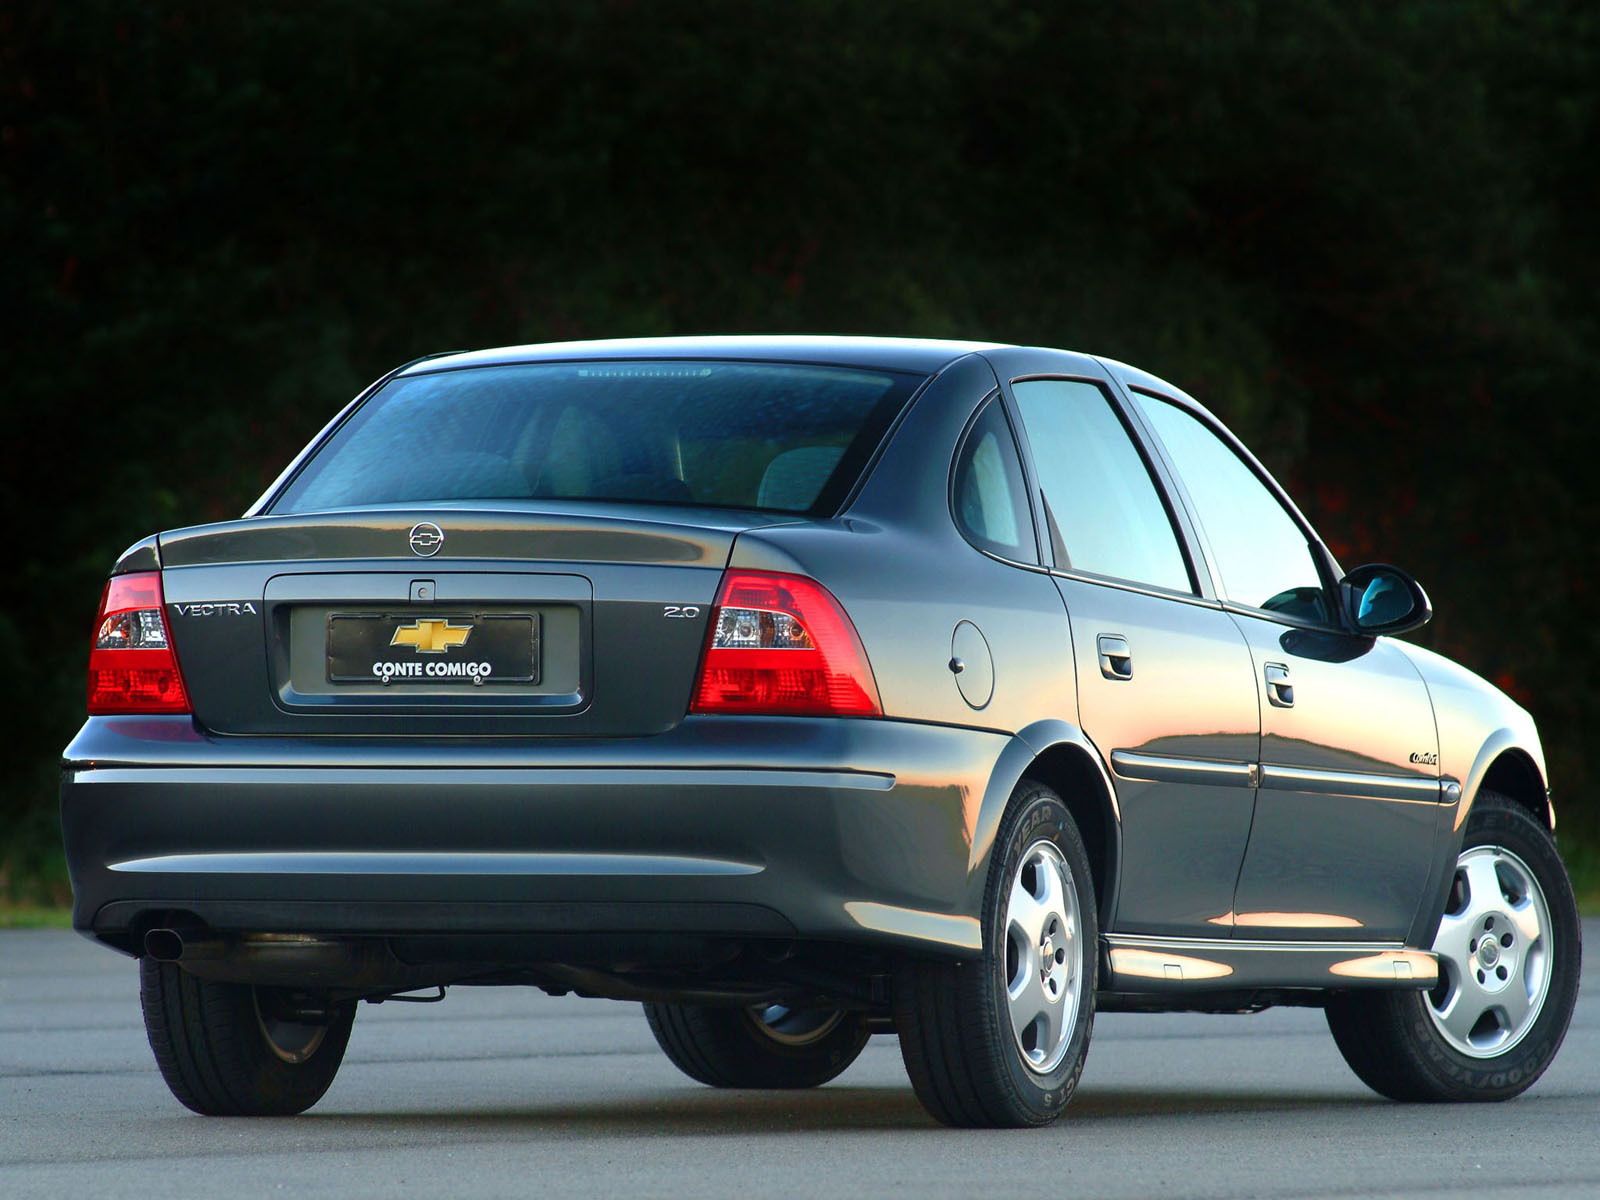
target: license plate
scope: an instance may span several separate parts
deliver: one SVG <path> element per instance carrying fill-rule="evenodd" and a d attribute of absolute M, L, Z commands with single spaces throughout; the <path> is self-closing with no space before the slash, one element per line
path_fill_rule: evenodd
<path fill-rule="evenodd" d="M 327 622 L 327 669 L 329 682 L 435 686 L 457 684 L 539 683 L 539 614 L 431 614 L 424 616 L 409 614 L 332 614 Z"/>

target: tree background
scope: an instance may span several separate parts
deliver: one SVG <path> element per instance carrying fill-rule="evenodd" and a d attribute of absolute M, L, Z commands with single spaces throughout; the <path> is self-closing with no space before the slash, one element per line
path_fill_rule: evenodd
<path fill-rule="evenodd" d="M 55 798 L 59 753 L 82 719 L 87 637 L 104 574 L 124 546 L 152 531 L 237 515 L 348 397 L 388 368 L 425 352 L 588 336 L 781 331 L 955 336 L 1062 346 L 1123 358 L 1180 383 L 1219 413 L 1277 472 L 1345 564 L 1396 560 L 1424 580 L 1439 614 L 1417 639 L 1465 662 L 1532 709 L 1544 734 L 1565 851 L 1594 887 L 1600 832 L 1594 751 L 1600 640 L 1594 616 L 1596 376 L 1600 361 L 1600 9 L 1582 0 L 1279 0 L 1087 5 L 962 2 L 356 2 L 219 4 L 81 0 L 0 5 L 0 245 L 4 245 L 4 475 L 10 495 L 0 643 L 11 765 L 0 778 L 0 901 L 65 901 Z"/>

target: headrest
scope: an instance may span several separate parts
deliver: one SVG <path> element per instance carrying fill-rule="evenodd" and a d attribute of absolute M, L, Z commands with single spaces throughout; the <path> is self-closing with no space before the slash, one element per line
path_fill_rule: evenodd
<path fill-rule="evenodd" d="M 808 509 L 814 504 L 822 488 L 836 468 L 843 454 L 843 447 L 813 446 L 790 450 L 776 456 L 767 467 L 759 485 L 756 502 L 759 507 L 796 511 Z"/>

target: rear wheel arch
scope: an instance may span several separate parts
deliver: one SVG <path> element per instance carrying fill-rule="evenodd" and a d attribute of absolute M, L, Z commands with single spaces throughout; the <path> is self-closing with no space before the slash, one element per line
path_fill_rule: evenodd
<path fill-rule="evenodd" d="M 1117 891 L 1121 844 L 1120 815 L 1110 781 L 1096 751 L 1080 731 L 1064 722 L 1049 722 L 1029 727 L 1011 741 L 999 759 L 987 788 L 974 835 L 969 874 L 979 904 L 994 840 L 1005 806 L 1018 782 L 1026 777 L 1045 784 L 1059 795 L 1076 822 L 1089 857 L 1102 929 L 1111 928 Z"/>

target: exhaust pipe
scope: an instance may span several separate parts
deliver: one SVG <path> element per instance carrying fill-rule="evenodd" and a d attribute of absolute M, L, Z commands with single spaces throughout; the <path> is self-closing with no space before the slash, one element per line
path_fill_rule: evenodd
<path fill-rule="evenodd" d="M 177 929 L 157 927 L 147 932 L 142 943 L 147 956 L 159 962 L 179 962 L 186 963 L 198 960 L 222 957 L 227 946 L 222 939 L 199 936 L 186 937 Z"/>
<path fill-rule="evenodd" d="M 454 978 L 453 972 L 442 979 L 438 968 L 405 964 L 392 954 L 386 940 L 372 937 L 348 940 L 331 940 L 312 935 L 275 933 L 218 934 L 201 925 L 178 928 L 161 926 L 150 929 L 142 940 L 143 953 L 153 961 L 178 964 L 197 977 L 219 981 L 308 990 L 327 988 L 397 992 L 437 986 Z"/>

